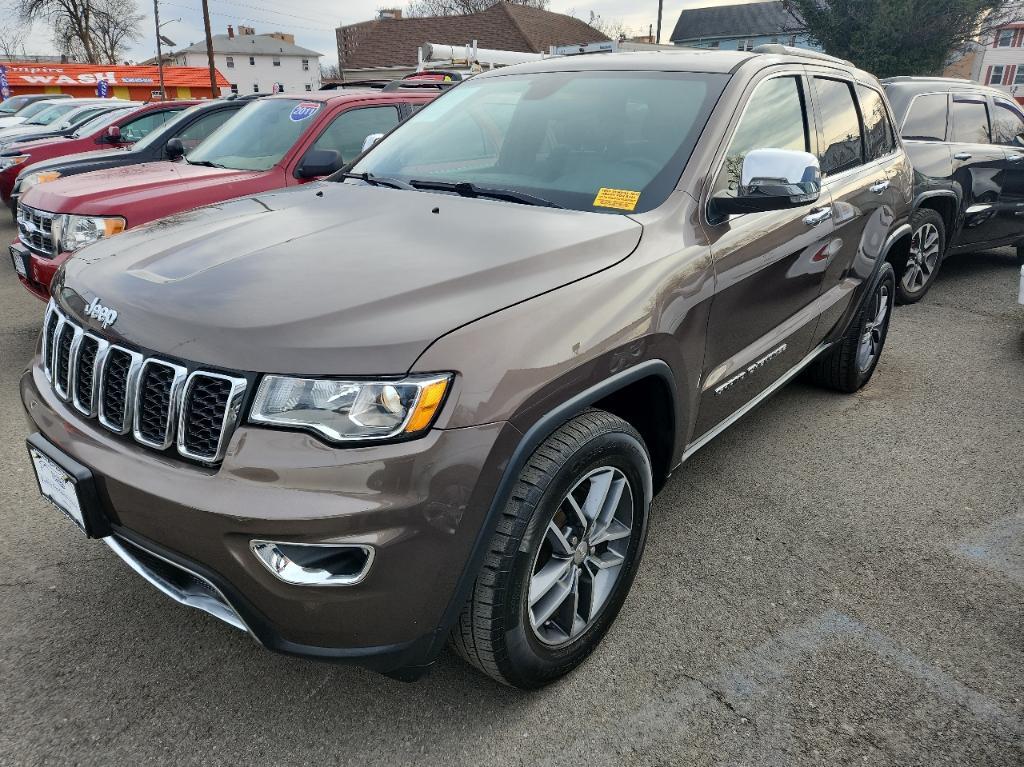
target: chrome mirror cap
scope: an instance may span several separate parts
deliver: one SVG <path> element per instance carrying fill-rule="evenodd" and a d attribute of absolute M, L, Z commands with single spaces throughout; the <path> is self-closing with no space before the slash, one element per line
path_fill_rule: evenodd
<path fill-rule="evenodd" d="M 792 202 L 800 204 L 808 204 L 816 200 L 821 190 L 821 175 L 819 161 L 814 155 L 806 152 L 781 149 L 757 149 L 749 152 L 743 159 L 738 197 L 758 196 L 803 198 Z"/>

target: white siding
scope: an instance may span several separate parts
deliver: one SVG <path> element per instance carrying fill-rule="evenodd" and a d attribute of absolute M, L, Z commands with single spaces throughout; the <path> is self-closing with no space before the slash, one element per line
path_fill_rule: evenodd
<path fill-rule="evenodd" d="M 228 67 L 226 54 L 214 53 L 215 68 L 231 83 L 237 85 L 239 94 L 253 93 L 257 84 L 259 92 L 270 93 L 275 82 L 283 84 L 285 93 L 300 93 L 319 90 L 321 84 L 319 60 L 315 55 L 308 58 L 308 71 L 303 70 L 303 56 L 283 55 L 256 55 L 252 57 L 255 63 L 250 65 L 250 56 L 242 54 L 232 54 L 234 66 Z M 206 52 L 177 54 L 175 58 L 181 64 L 186 66 L 207 67 Z M 280 66 L 273 66 L 274 58 L 280 58 Z M 232 91 L 225 87 L 221 95 L 227 95 Z"/>

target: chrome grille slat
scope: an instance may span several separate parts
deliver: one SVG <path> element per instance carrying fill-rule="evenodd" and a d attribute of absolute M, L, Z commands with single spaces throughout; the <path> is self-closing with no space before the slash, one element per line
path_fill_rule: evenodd
<path fill-rule="evenodd" d="M 246 378 L 199 370 L 190 373 L 186 367 L 155 357 L 146 357 L 131 349 L 110 343 L 71 320 L 50 300 L 44 320 L 41 348 L 42 369 L 58 396 L 71 404 L 85 417 L 96 418 L 103 427 L 119 435 L 128 435 L 141 444 L 157 450 L 166 450 L 174 446 L 183 457 L 209 465 L 220 463 L 237 422 L 248 382 Z"/>
<path fill-rule="evenodd" d="M 53 222 L 56 214 L 19 204 L 17 212 L 17 219 L 20 242 L 35 252 L 51 259 L 56 256 L 56 249 L 53 236 Z"/>

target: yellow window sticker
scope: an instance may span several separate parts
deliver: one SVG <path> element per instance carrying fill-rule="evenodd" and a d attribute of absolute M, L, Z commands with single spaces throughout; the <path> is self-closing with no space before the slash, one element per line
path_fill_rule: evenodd
<path fill-rule="evenodd" d="M 633 211 L 637 206 L 641 193 L 636 191 L 602 188 L 593 203 L 594 207 L 603 207 L 629 211 Z"/>

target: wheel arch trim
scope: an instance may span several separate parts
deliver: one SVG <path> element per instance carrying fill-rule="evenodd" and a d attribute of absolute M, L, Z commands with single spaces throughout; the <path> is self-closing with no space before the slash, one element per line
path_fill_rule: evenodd
<path fill-rule="evenodd" d="M 677 397 L 675 379 L 668 363 L 660 359 L 651 359 L 615 374 L 561 402 L 536 420 L 523 434 L 507 463 L 463 570 L 457 581 L 450 601 L 435 632 L 434 645 L 431 649 L 431 659 L 441 651 L 451 630 L 469 597 L 470 591 L 483 564 L 489 542 L 497 525 L 498 518 L 522 469 L 536 449 L 562 425 L 595 403 L 635 382 L 653 376 L 663 379 L 670 389 L 670 405 L 675 423 Z M 649 505 L 653 499 L 653 474 L 649 472 L 644 478 L 645 502 Z"/>

